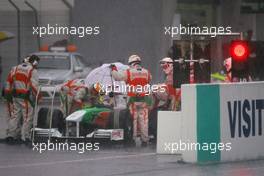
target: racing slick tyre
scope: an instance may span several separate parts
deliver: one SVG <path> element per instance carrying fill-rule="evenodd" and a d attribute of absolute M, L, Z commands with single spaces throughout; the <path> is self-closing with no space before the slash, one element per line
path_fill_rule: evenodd
<path fill-rule="evenodd" d="M 52 124 L 52 128 L 59 128 L 57 129 L 61 132 L 64 132 L 65 128 L 65 121 L 63 117 L 63 113 L 58 109 L 54 109 L 53 113 Z"/>
<path fill-rule="evenodd" d="M 125 144 L 131 144 L 129 143 L 133 142 L 133 129 L 132 120 L 128 109 L 127 109 L 120 111 L 119 120 L 120 128 L 123 129 L 124 129 L 124 140 Z"/>
<path fill-rule="evenodd" d="M 54 109 L 52 117 L 52 128 L 56 128 L 61 132 L 63 132 L 65 128 L 65 122 L 63 117 L 63 113 L 59 110 L 58 109 Z M 38 113 L 38 117 L 37 126 L 39 128 L 49 128 L 49 119 L 50 113 L 51 113 L 49 108 L 41 108 Z"/>
<path fill-rule="evenodd" d="M 157 134 L 157 115 L 158 109 L 152 109 L 154 110 L 150 111 L 149 116 L 149 136 L 153 136 L 154 137 L 150 139 L 151 141 L 156 142 Z"/>
<path fill-rule="evenodd" d="M 49 113 L 49 109 L 47 108 L 41 108 L 38 113 L 37 126 L 39 128 L 47 128 L 47 122 L 46 124 L 48 113 Z"/>

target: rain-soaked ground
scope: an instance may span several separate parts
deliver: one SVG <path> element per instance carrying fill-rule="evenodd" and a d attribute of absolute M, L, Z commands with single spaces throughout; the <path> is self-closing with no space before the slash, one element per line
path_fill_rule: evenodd
<path fill-rule="evenodd" d="M 0 176 L 76 176 L 121 176 L 125 175 L 146 176 L 150 175 L 153 176 L 159 175 L 164 176 L 219 176 L 264 176 L 264 160 L 246 161 L 228 163 L 204 165 L 190 164 L 179 163 L 180 155 L 157 155 L 155 152 L 155 146 L 152 145 L 145 148 L 135 147 L 125 147 L 121 145 L 103 146 L 99 144 L 91 146 L 74 145 L 66 146 L 72 150 L 73 151 L 65 151 L 66 147 L 64 151 L 40 151 L 40 144 L 35 144 L 35 147 L 28 147 L 23 144 L 17 145 L 8 145 L 2 142 L 0 144 Z M 0 117 L 0 138 L 4 138 L 4 128 L 6 127 L 4 113 Z M 1 112 L 4 112 L 3 105 L 1 105 L 0 108 Z M 43 144 L 42 148 L 48 147 Z"/>
<path fill-rule="evenodd" d="M 30 148 L 24 145 L 12 145 L 0 144 L 0 175 L 7 176 L 13 176 L 17 175 L 22 176 L 49 176 L 53 175 L 60 176 L 102 176 L 127 175 L 146 176 L 150 175 L 153 176 L 160 175 L 165 176 L 169 175 L 173 176 L 177 175 L 192 176 L 256 176 L 262 176 L 264 172 L 264 160 L 252 161 L 248 161 L 231 163 L 204 165 L 178 163 L 177 160 L 181 157 L 176 155 L 159 155 L 155 154 L 155 150 L 152 146 L 145 148 L 131 148 L 116 147 L 100 149 L 97 151 L 87 151 L 82 154 L 79 154 L 75 151 L 68 152 L 64 151 L 52 151 L 41 153 L 34 151 Z"/>

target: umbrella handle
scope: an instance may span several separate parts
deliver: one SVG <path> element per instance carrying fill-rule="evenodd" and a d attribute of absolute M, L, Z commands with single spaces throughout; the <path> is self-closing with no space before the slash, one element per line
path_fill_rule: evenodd
<path fill-rule="evenodd" d="M 111 71 L 111 68 L 110 70 L 110 74 L 112 86 L 112 92 L 113 90 L 114 83 Z M 114 104 L 114 108 L 117 104 L 116 99 L 115 97 L 115 94 L 113 94 Z"/>

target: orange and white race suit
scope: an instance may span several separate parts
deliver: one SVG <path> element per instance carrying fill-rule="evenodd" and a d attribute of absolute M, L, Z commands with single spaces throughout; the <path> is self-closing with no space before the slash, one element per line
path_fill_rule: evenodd
<path fill-rule="evenodd" d="M 61 87 L 61 95 L 62 95 L 61 99 L 61 103 L 64 114 L 66 116 L 70 114 L 76 110 L 82 108 L 83 104 L 83 100 L 87 92 L 84 81 L 83 79 L 75 79 L 65 82 Z"/>
<path fill-rule="evenodd" d="M 8 121 L 7 136 L 17 139 L 21 137 L 22 140 L 30 139 L 30 132 L 32 124 L 33 116 L 33 112 L 34 100 L 36 100 L 37 93 L 39 84 L 37 70 L 29 63 L 24 63 L 12 68 L 9 74 L 6 82 L 5 93 L 12 96 L 12 110 L 11 117 Z M 23 121 L 21 125 L 21 117 Z"/>
<path fill-rule="evenodd" d="M 165 85 L 166 83 L 166 91 L 168 95 L 168 110 L 173 111 L 175 111 L 180 110 L 181 94 L 181 88 L 177 89 L 173 87 L 173 71 L 166 75 Z"/>
<path fill-rule="evenodd" d="M 151 80 L 151 75 L 149 71 L 143 68 L 139 65 L 134 65 L 136 66 L 131 66 L 130 68 L 123 72 L 119 71 L 115 68 L 112 69 L 112 75 L 116 81 L 125 81 L 127 85 L 127 94 L 129 98 L 129 99 L 128 103 L 131 116 L 133 119 L 133 135 L 134 141 L 139 135 L 143 143 L 144 142 L 148 142 L 149 139 L 148 134 L 148 119 L 149 109 L 148 104 L 145 100 L 146 94 L 150 91 L 146 89 Z M 137 90 L 142 90 L 140 91 Z"/>

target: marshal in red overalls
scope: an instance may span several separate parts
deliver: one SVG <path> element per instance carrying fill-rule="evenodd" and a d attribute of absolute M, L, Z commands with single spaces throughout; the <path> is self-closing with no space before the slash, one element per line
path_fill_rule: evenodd
<path fill-rule="evenodd" d="M 120 81 L 125 81 L 127 84 L 127 93 L 129 98 L 128 103 L 129 108 L 131 115 L 133 119 L 133 135 L 134 141 L 139 135 L 143 145 L 147 143 L 149 139 L 148 134 L 148 121 L 149 107 L 150 103 L 148 98 L 145 94 L 149 91 L 147 88 L 151 80 L 151 76 L 150 72 L 141 66 L 141 61 L 140 57 L 136 55 L 133 55 L 129 57 L 129 61 L 128 62 L 130 66 L 130 68 L 124 72 L 119 71 L 118 72 L 116 67 L 114 65 L 112 68 L 112 74 L 115 80 Z"/>

